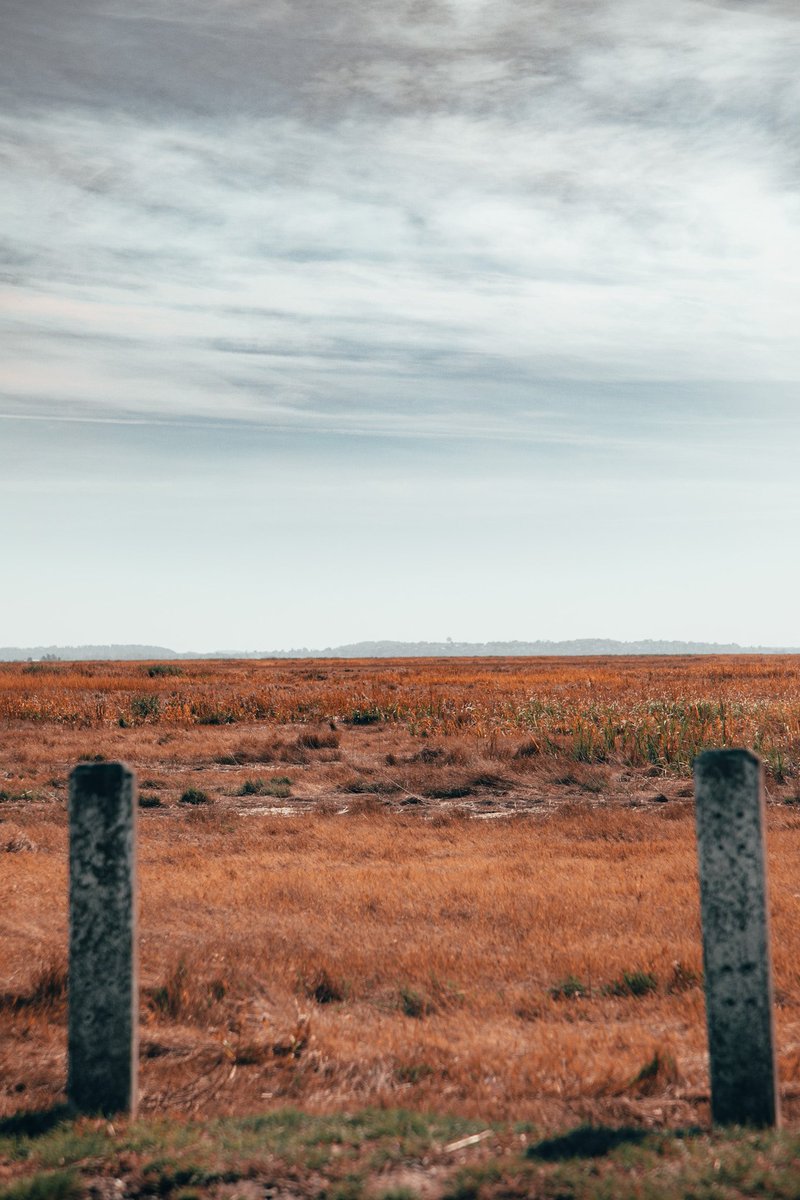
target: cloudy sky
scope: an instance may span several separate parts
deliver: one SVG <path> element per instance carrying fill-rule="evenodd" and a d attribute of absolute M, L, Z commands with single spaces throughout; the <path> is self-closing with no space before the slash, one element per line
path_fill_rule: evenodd
<path fill-rule="evenodd" d="M 155 642 L 181 649 L 318 647 L 369 637 L 465 640 L 648 636 L 799 645 L 800 395 L 800 16 L 791 0 L 336 0 L 0 0 L 0 562 L 0 644 Z"/>

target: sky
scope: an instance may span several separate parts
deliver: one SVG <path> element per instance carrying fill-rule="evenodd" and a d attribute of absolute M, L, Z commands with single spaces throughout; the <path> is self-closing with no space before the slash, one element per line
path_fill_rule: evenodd
<path fill-rule="evenodd" d="M 800 14 L 791 0 L 315 0 L 0 0 L 0 645 L 142 642 L 186 650 L 321 647 L 371 638 L 472 641 L 580 637 L 669 638 L 800 646 L 800 490 L 796 466 L 800 445 Z"/>

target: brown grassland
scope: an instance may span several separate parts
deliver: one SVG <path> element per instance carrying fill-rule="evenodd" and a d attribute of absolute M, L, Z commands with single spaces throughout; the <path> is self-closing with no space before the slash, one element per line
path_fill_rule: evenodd
<path fill-rule="evenodd" d="M 708 1123 L 708 1089 L 691 774 L 693 755 L 706 746 L 747 745 L 761 752 L 767 766 L 769 867 L 780 1076 L 786 1120 L 800 1119 L 800 665 L 794 658 L 735 658 L 186 662 L 182 663 L 0 664 L 0 1118 L 61 1103 L 65 1078 L 66 794 L 68 771 L 79 761 L 122 759 L 136 770 L 139 787 L 142 1114 L 208 1117 L 271 1111 L 292 1104 L 311 1114 L 396 1106 L 485 1122 L 530 1122 L 544 1132 L 581 1122 L 663 1128 Z"/>

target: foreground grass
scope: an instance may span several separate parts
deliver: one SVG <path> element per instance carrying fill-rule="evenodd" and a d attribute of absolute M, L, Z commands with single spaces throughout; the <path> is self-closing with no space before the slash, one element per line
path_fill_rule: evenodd
<path fill-rule="evenodd" d="M 682 800 L 642 808 L 566 806 L 536 815 L 486 821 L 411 809 L 281 817 L 224 810 L 198 819 L 196 809 L 141 820 L 141 1078 L 143 1116 L 225 1117 L 293 1105 L 318 1114 L 369 1106 L 455 1113 L 466 1119 L 531 1122 L 541 1129 L 562 1129 L 580 1123 L 678 1128 L 704 1123 L 709 1102 L 693 816 Z M 0 909 L 7 932 L 0 958 L 0 1115 L 51 1107 L 63 1097 L 65 1062 L 66 831 L 43 809 L 23 826 L 40 850 L 6 854 L 0 874 Z M 779 1075 L 788 1120 L 800 1116 L 800 980 L 795 952 L 800 864 L 800 818 L 791 806 L 771 807 L 769 841 Z"/>
<path fill-rule="evenodd" d="M 738 1197 L 797 1197 L 800 1193 L 800 1134 L 737 1130 L 709 1133 L 696 1129 L 654 1133 L 635 1128 L 580 1127 L 561 1135 L 543 1138 L 528 1125 L 496 1124 L 488 1128 L 475 1121 L 385 1109 L 322 1117 L 286 1109 L 268 1114 L 203 1122 L 143 1122 L 119 1125 L 92 1119 L 71 1120 L 62 1112 L 22 1115 L 0 1122 L 0 1200 L 73 1200 L 82 1195 L 159 1196 L 188 1200 L 219 1195 L 247 1197 L 268 1194 L 354 1200 L 362 1196 L 383 1200 L 412 1200 L 416 1195 L 445 1200 L 487 1200 L 491 1197 L 545 1197 L 549 1199 L 693 1197 L 699 1200 L 733 1200 Z"/>

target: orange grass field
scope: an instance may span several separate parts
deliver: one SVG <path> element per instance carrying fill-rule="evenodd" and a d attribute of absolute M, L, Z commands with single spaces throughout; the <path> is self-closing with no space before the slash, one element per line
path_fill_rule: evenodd
<path fill-rule="evenodd" d="M 66 794 L 68 772 L 76 762 L 120 758 L 136 770 L 140 794 L 141 1109 L 145 1113 L 245 1113 L 293 1104 L 318 1113 L 379 1104 L 536 1123 L 550 1129 L 581 1120 L 666 1126 L 708 1121 L 708 1085 L 690 764 L 705 745 L 745 745 L 759 749 L 767 765 L 769 862 L 780 1079 L 788 1122 L 800 1120 L 800 689 L 797 658 L 725 658 L 181 662 L 0 664 L 0 1117 L 61 1102 L 65 1080 Z"/>

